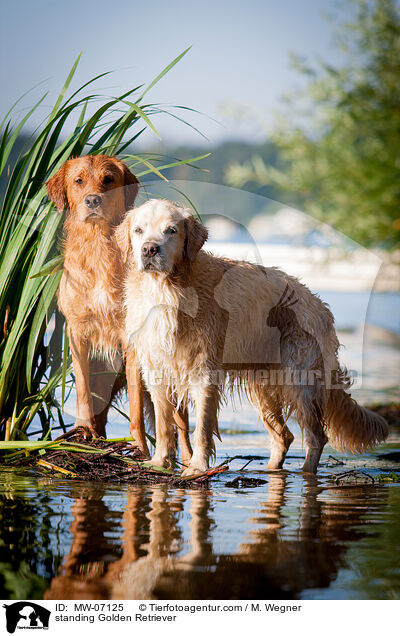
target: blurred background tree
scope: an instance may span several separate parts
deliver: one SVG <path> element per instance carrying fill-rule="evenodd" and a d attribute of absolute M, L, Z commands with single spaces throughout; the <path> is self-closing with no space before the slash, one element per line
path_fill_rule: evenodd
<path fill-rule="evenodd" d="M 303 80 L 303 89 L 288 97 L 288 112 L 279 118 L 271 135 L 271 141 L 277 145 L 281 160 L 279 165 L 266 162 L 258 153 L 244 163 L 233 163 L 227 168 L 225 178 L 230 185 L 252 187 L 269 186 L 277 189 L 281 200 L 296 206 L 330 224 L 365 246 L 381 246 L 392 249 L 399 245 L 400 231 L 400 9 L 397 0 L 351 0 L 353 15 L 352 21 L 340 21 L 335 26 L 335 45 L 341 48 L 343 63 L 337 69 L 321 61 L 311 65 L 293 55 L 293 61 Z"/>

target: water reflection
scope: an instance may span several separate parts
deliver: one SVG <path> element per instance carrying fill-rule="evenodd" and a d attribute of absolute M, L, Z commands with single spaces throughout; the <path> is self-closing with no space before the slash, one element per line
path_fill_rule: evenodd
<path fill-rule="evenodd" d="M 51 548 L 51 542 L 56 538 L 60 531 L 59 526 L 54 522 L 55 512 L 50 499 L 44 491 L 37 491 L 34 498 L 24 498 L 25 487 L 24 483 L 22 491 L 16 494 L 13 474 L 10 472 L 1 474 L 0 515 L 0 596 L 4 599 L 41 599 L 47 586 L 47 581 L 60 566 L 62 562 L 63 554 Z"/>
<path fill-rule="evenodd" d="M 241 546 L 239 553 L 262 571 L 262 577 L 271 594 L 275 594 L 275 598 L 289 598 L 298 597 L 303 590 L 313 588 L 326 588 L 336 578 L 339 568 L 345 566 L 347 549 L 350 543 L 361 539 L 366 535 L 363 527 L 365 516 L 376 513 L 384 508 L 387 494 L 382 488 L 378 494 L 376 488 L 371 486 L 353 487 L 334 487 L 326 489 L 318 484 L 317 478 L 313 476 L 305 477 L 301 502 L 297 508 L 298 514 L 297 519 L 293 510 L 291 520 L 285 518 L 285 478 L 278 475 L 271 477 L 268 500 L 260 507 L 254 520 L 255 524 Z"/>
<path fill-rule="evenodd" d="M 221 599 L 298 598 L 304 590 L 328 588 L 342 568 L 348 567 L 347 558 L 348 548 L 363 539 L 371 540 L 380 531 L 378 526 L 371 532 L 370 518 L 381 519 L 387 504 L 388 488 L 372 486 L 331 486 L 314 476 L 294 476 L 283 472 L 267 474 L 268 483 L 256 489 L 233 493 L 221 487 L 213 491 L 169 490 L 163 487 L 132 488 L 126 492 L 125 507 L 119 507 L 107 488 L 80 488 L 74 483 L 76 493 L 67 526 L 59 515 L 59 540 L 46 548 L 53 567 L 48 589 L 44 593 L 45 599 Z M 23 516 L 18 510 L 12 523 L 16 529 L 31 518 L 37 508 L 35 503 L 25 500 L 24 505 L 30 507 Z M 30 561 L 32 570 L 39 572 L 44 553 Z M 1 509 L 3 529 L 7 501 L 3 500 Z M 47 530 L 50 534 L 57 529 L 48 519 Z M 20 545 L 10 544 L 11 553 L 19 549 Z M 37 536 L 28 539 L 37 546 Z"/>

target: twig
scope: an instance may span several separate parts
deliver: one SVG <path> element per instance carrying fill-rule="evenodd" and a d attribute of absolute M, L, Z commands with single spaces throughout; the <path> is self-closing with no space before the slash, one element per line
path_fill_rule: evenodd
<path fill-rule="evenodd" d="M 229 467 L 225 464 L 230 460 L 225 460 L 221 464 L 202 473 L 196 475 L 190 476 L 185 477 L 185 476 L 180 477 L 179 479 L 186 482 L 200 480 L 205 479 L 213 475 L 218 474 L 227 471 Z"/>
<path fill-rule="evenodd" d="M 343 472 L 343 473 L 338 474 L 335 478 L 335 483 L 339 483 L 339 481 L 347 476 L 353 475 L 357 476 L 358 475 L 363 475 L 372 481 L 373 485 L 375 483 L 375 479 L 372 476 L 365 472 L 360 470 L 354 469 L 352 470 Z"/>
<path fill-rule="evenodd" d="M 40 458 L 37 462 L 38 465 L 48 469 L 56 471 L 69 476 L 75 477 L 79 476 L 77 474 L 65 469 L 52 464 L 51 463 L 41 459 Z"/>
<path fill-rule="evenodd" d="M 329 454 L 328 459 L 333 461 L 336 465 L 344 465 L 344 462 L 338 459 L 331 455 L 330 456 Z"/>
<path fill-rule="evenodd" d="M 243 471 L 253 460 L 254 462 L 254 459 L 252 458 L 250 459 L 245 463 L 243 467 L 239 469 L 239 472 Z"/>

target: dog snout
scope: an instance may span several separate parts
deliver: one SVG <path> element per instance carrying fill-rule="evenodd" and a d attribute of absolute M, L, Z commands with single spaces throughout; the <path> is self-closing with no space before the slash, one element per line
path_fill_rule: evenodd
<path fill-rule="evenodd" d="M 100 195 L 94 194 L 90 194 L 85 197 L 84 202 L 87 207 L 92 210 L 96 209 L 97 208 L 101 205 L 102 201 L 102 197 Z"/>
<path fill-rule="evenodd" d="M 148 242 L 143 244 L 142 249 L 142 255 L 147 258 L 150 258 L 154 256 L 159 253 L 160 249 L 160 246 L 156 243 L 152 242 Z"/>

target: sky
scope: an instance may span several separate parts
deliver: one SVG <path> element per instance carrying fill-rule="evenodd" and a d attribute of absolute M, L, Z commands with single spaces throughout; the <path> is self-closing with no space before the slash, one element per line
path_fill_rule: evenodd
<path fill-rule="evenodd" d="M 75 88 L 95 75 L 111 69 L 114 73 L 98 84 L 101 93 L 118 94 L 140 83 L 148 83 L 174 58 L 190 45 L 192 49 L 179 63 L 150 93 L 151 101 L 168 105 L 182 105 L 201 111 L 202 115 L 188 115 L 190 121 L 207 136 L 207 143 L 188 127 L 162 116 L 155 122 L 166 144 L 215 144 L 232 138 L 262 143 L 266 134 L 264 124 L 268 127 L 281 103 L 281 96 L 299 86 L 299 76 L 290 66 L 289 52 L 295 52 L 310 59 L 319 56 L 332 63 L 338 62 L 339 56 L 332 43 L 331 25 L 324 17 L 324 13 L 336 13 L 339 6 L 346 14 L 346 5 L 336 0 L 242 0 L 160 1 L 62 0 L 4 0 L 1 5 L 0 40 L 0 115 L 4 115 L 13 102 L 29 89 L 43 81 L 23 102 L 24 108 L 34 103 L 34 99 L 48 90 L 49 94 L 36 117 L 35 125 L 48 113 L 78 53 L 83 52 L 74 83 Z M 143 143 L 152 143 L 150 132 Z M 243 113 L 239 119 L 232 112 Z"/>

